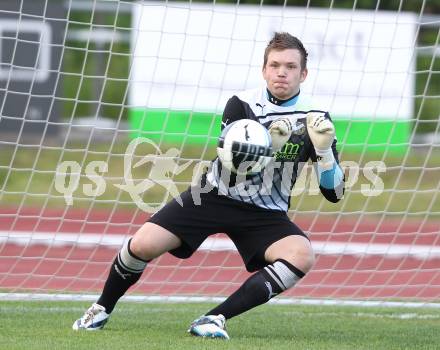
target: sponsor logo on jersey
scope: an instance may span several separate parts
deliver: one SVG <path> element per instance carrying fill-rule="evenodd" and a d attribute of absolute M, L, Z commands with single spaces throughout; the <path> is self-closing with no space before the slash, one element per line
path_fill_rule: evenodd
<path fill-rule="evenodd" d="M 280 161 L 294 161 L 299 153 L 301 146 L 305 143 L 302 141 L 298 143 L 293 143 L 289 141 L 282 147 L 282 149 L 281 150 L 275 153 L 275 158 L 277 162 Z"/>

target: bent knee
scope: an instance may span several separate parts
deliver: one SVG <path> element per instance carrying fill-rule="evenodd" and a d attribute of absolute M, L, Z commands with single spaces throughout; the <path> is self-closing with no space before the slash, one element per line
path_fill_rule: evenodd
<path fill-rule="evenodd" d="M 315 257 L 313 249 L 310 242 L 305 237 L 299 236 L 290 236 L 276 243 L 267 250 L 266 258 L 268 262 L 272 262 L 278 259 L 282 259 L 285 260 L 303 272 L 306 273 L 311 270 L 315 262 Z"/>
<path fill-rule="evenodd" d="M 293 247 L 292 249 L 288 249 L 282 258 L 290 263 L 299 269 L 303 272 L 306 273 L 311 270 L 315 262 L 315 256 L 313 250 L 311 246 L 308 248 L 302 248 L 296 249 Z"/>
<path fill-rule="evenodd" d="M 130 251 L 136 256 L 146 260 L 151 260 L 159 256 L 160 254 L 160 250 L 155 246 L 154 242 L 152 242 L 148 240 L 146 240 L 141 237 L 134 235 L 130 243 Z"/>
<path fill-rule="evenodd" d="M 130 250 L 137 256 L 146 260 L 150 260 L 155 258 L 170 250 L 177 248 L 181 243 L 179 238 L 168 231 L 157 225 L 149 223 L 145 223 L 134 235 L 130 244 Z"/>

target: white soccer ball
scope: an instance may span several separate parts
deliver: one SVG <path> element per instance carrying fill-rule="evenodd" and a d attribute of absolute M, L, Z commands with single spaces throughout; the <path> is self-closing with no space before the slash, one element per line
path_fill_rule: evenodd
<path fill-rule="evenodd" d="M 217 155 L 223 166 L 235 173 L 242 175 L 254 174 L 262 171 L 272 159 L 273 154 L 271 137 L 267 129 L 261 124 L 256 121 L 248 119 L 241 119 L 230 124 L 223 130 L 220 136 L 217 149 Z"/>

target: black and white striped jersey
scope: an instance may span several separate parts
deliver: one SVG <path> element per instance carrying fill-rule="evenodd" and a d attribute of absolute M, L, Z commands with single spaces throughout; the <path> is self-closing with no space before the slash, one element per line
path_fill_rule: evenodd
<path fill-rule="evenodd" d="M 274 161 L 270 164 L 260 173 L 237 179 L 237 176 L 223 176 L 222 167 L 218 157 L 213 161 L 209 170 L 205 175 L 205 180 L 218 189 L 219 194 L 228 196 L 233 199 L 271 210 L 285 211 L 289 210 L 291 192 L 303 165 L 309 161 L 316 162 L 315 150 L 307 133 L 305 114 L 312 110 L 307 105 L 300 93 L 286 106 L 273 104 L 269 99 L 265 88 L 258 89 L 247 90 L 235 95 L 228 100 L 223 113 L 222 122 L 222 129 L 229 124 L 240 119 L 251 119 L 257 121 L 268 128 L 271 122 L 281 117 L 288 117 L 297 128 L 282 149 L 274 154 Z M 335 191 L 320 187 L 321 192 L 329 200 L 335 203 L 338 199 Z M 336 162 L 338 157 L 335 140 L 332 147 Z"/>

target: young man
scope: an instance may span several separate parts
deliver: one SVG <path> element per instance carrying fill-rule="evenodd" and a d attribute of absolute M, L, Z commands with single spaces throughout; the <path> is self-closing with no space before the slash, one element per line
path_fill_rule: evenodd
<path fill-rule="evenodd" d="M 167 252 L 183 259 L 189 257 L 209 235 L 223 231 L 233 240 L 249 272 L 257 272 L 246 280 L 241 287 L 222 303 L 192 323 L 188 331 L 195 336 L 229 339 L 224 321 L 266 302 L 283 291 L 294 286 L 311 268 L 314 262 L 314 256 L 309 239 L 287 216 L 291 191 L 295 183 L 298 167 L 310 159 L 315 163 L 322 194 L 331 202 L 337 202 L 342 196 L 344 186 L 342 172 L 338 164 L 334 127 L 327 112 L 303 108 L 300 85 L 307 78 L 307 53 L 301 41 L 287 33 L 276 33 L 265 50 L 262 73 L 267 85 L 263 88 L 243 92 L 231 98 L 224 109 L 222 127 L 240 119 L 254 119 L 269 128 L 276 164 L 269 188 L 261 173 L 246 177 L 244 184 L 265 186 L 266 190 L 247 196 L 242 183 L 222 180 L 220 160 L 215 159 L 207 173 L 203 176 L 200 186 L 193 187 L 182 193 L 180 198 L 182 206 L 174 199 L 148 220 L 122 248 L 115 259 L 100 298 L 73 325 L 73 329 L 97 330 L 103 327 L 118 300 L 141 276 L 149 261 Z M 282 178 L 285 167 L 292 172 L 287 182 Z M 191 193 L 199 191 L 200 203 L 194 203 Z M 201 191 L 202 185 L 211 187 L 211 192 Z"/>

